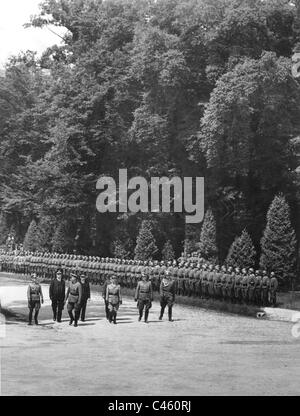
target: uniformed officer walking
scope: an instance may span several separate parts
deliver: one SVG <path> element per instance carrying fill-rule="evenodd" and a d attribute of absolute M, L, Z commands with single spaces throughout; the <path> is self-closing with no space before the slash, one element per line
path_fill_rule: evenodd
<path fill-rule="evenodd" d="M 145 268 L 142 272 L 141 276 L 142 280 L 139 281 L 136 288 L 135 295 L 135 301 L 138 302 L 137 305 L 139 312 L 139 321 L 141 321 L 143 314 L 144 308 L 145 310 L 145 314 L 144 319 L 145 323 L 148 323 L 148 319 L 149 311 L 152 306 L 153 296 L 153 291 L 151 282 L 149 280 L 149 270 Z"/>
<path fill-rule="evenodd" d="M 34 319 L 36 325 L 38 325 L 38 316 L 41 305 L 42 304 L 44 303 L 43 295 L 41 286 L 38 281 L 38 279 L 36 273 L 32 273 L 32 280 L 28 287 L 27 294 L 28 301 L 29 315 L 28 325 L 32 325 L 32 320 L 33 310 L 35 310 Z"/>
<path fill-rule="evenodd" d="M 159 320 L 162 320 L 164 312 L 166 306 L 168 306 L 168 315 L 169 321 L 173 322 L 172 315 L 172 310 L 175 300 L 175 281 L 170 279 L 170 274 L 168 270 L 166 270 L 165 275 L 164 275 L 160 285 L 160 300 L 161 310 L 159 318 Z"/>
<path fill-rule="evenodd" d="M 111 279 L 111 283 L 107 286 L 106 293 L 106 300 L 108 304 L 109 316 L 109 323 L 113 322 L 114 324 L 118 323 L 116 322 L 117 312 L 121 303 L 122 305 L 121 289 L 119 284 L 118 284 L 116 276 L 112 275 Z"/>
<path fill-rule="evenodd" d="M 61 323 L 62 311 L 64 307 L 65 299 L 65 282 L 62 278 L 62 273 L 59 269 L 56 274 L 56 278 L 51 281 L 49 289 L 49 296 L 52 303 L 53 316 L 53 320 L 58 322 Z"/>
<path fill-rule="evenodd" d="M 77 277 L 75 273 L 71 273 L 71 280 L 68 287 L 66 295 L 65 302 L 68 301 L 67 306 L 67 308 L 70 319 L 69 325 L 72 325 L 75 320 L 74 326 L 77 327 L 78 325 L 78 321 L 80 312 L 80 308 L 82 293 L 82 288 L 81 284 L 77 281 Z M 75 315 L 73 315 L 73 310 L 75 311 Z"/>

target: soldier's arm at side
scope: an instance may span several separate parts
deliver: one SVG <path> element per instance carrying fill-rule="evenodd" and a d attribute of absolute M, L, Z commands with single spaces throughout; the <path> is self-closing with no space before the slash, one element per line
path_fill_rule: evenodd
<path fill-rule="evenodd" d="M 52 299 L 53 291 L 53 282 L 54 284 L 53 280 L 52 280 L 49 287 L 49 295 L 50 301 Z"/>
<path fill-rule="evenodd" d="M 108 302 L 108 296 L 109 298 L 108 290 L 109 292 L 108 286 L 107 284 L 105 298 L 106 302 Z"/>
<path fill-rule="evenodd" d="M 163 286 L 163 284 L 161 281 L 159 291 L 160 296 L 164 295 L 163 294 L 163 288 L 162 290 Z"/>
<path fill-rule="evenodd" d="M 78 289 L 79 295 L 78 299 L 78 303 L 80 304 L 82 300 L 82 286 L 83 285 L 79 284 Z"/>
<path fill-rule="evenodd" d="M 152 302 L 153 300 L 153 289 L 151 281 L 150 283 L 150 298 Z"/>
<path fill-rule="evenodd" d="M 138 282 L 135 293 L 135 298 L 134 296 L 135 300 L 136 301 L 137 301 L 139 296 L 139 292 L 140 286 L 139 282 Z"/>
<path fill-rule="evenodd" d="M 91 295 L 90 287 L 90 283 L 88 281 L 88 283 L 87 298 L 90 299 Z"/>
<path fill-rule="evenodd" d="M 119 301 L 121 305 L 122 303 L 122 301 L 121 288 L 119 284 Z"/>

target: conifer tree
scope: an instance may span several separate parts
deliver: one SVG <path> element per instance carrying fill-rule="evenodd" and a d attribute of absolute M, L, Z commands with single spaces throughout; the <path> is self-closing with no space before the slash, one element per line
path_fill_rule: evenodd
<path fill-rule="evenodd" d="M 66 225 L 64 221 L 63 221 L 59 223 L 59 224 L 56 228 L 53 236 L 52 243 L 52 250 L 55 252 L 62 253 L 66 251 L 67 251 L 68 245 L 68 236 L 66 228 Z"/>
<path fill-rule="evenodd" d="M 50 250 L 52 245 L 53 225 L 53 221 L 50 217 L 46 216 L 42 217 L 38 225 L 37 242 L 38 250 L 42 251 L 46 251 Z"/>
<path fill-rule="evenodd" d="M 162 259 L 167 261 L 174 260 L 175 256 L 175 255 L 172 244 L 171 244 L 170 240 L 167 240 L 163 247 L 162 252 Z"/>
<path fill-rule="evenodd" d="M 158 250 L 152 231 L 152 226 L 151 221 L 143 220 L 137 237 L 135 251 L 135 260 L 150 260 L 154 257 Z"/>
<path fill-rule="evenodd" d="M 38 237 L 38 228 L 37 224 L 35 220 L 32 220 L 28 228 L 24 239 L 23 246 L 26 251 L 34 251 L 38 249 L 37 239 Z"/>
<path fill-rule="evenodd" d="M 251 238 L 248 232 L 244 229 L 241 235 L 235 238 L 229 250 L 226 260 L 226 266 L 238 267 L 242 268 L 243 267 L 247 268 L 255 266 L 256 255 L 256 251 Z"/>
<path fill-rule="evenodd" d="M 297 245 L 295 233 L 290 220 L 290 211 L 289 206 L 282 194 L 279 194 L 273 200 L 267 214 L 267 223 L 261 241 L 261 248 L 260 267 L 269 271 L 274 271 L 282 286 L 287 286 L 288 280 L 295 277 L 297 254 L 296 256 Z"/>
<path fill-rule="evenodd" d="M 199 249 L 200 254 L 205 260 L 212 261 L 216 261 L 218 256 L 218 252 L 216 240 L 216 222 L 212 211 L 209 207 L 205 214 L 203 223 L 200 236 Z"/>

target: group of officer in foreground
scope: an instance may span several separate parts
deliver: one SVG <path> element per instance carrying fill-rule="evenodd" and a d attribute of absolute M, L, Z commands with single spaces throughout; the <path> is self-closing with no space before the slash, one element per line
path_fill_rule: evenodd
<path fill-rule="evenodd" d="M 135 289 L 135 299 L 138 303 L 140 321 L 144 310 L 146 323 L 153 298 L 153 291 L 160 291 L 161 309 L 160 320 L 167 305 L 169 320 L 172 321 L 172 308 L 176 295 L 207 299 L 211 298 L 234 303 L 252 304 L 259 306 L 276 305 L 276 294 L 278 287 L 278 281 L 273 271 L 268 275 L 267 271 L 242 268 L 228 267 L 205 263 L 202 258 L 194 256 L 171 261 L 144 261 L 53 253 L 9 252 L 2 250 L 0 254 L 1 271 L 33 275 L 33 281 L 29 290 L 32 301 L 37 299 L 33 310 L 38 311 L 39 302 L 43 301 L 42 296 L 37 287 L 37 276 L 51 279 L 49 296 L 52 301 L 52 308 L 57 310 L 53 317 L 60 322 L 62 306 L 67 302 L 67 308 L 70 318 L 70 324 L 78 325 L 78 321 L 81 312 L 84 320 L 86 302 L 90 296 L 89 283 L 102 285 L 108 321 L 116 323 L 117 310 L 122 302 L 121 293 L 121 287 Z M 65 280 L 69 280 L 69 286 L 65 295 L 62 283 L 56 283 Z M 81 289 L 87 285 L 88 289 Z M 59 274 L 64 277 L 59 279 Z"/>

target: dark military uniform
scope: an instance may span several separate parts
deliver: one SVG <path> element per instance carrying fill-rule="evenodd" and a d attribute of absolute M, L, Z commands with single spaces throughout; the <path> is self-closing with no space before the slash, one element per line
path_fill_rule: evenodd
<path fill-rule="evenodd" d="M 269 279 L 267 275 L 265 273 L 264 275 L 261 282 L 261 302 L 262 306 L 267 306 L 268 304 L 269 286 Z"/>
<path fill-rule="evenodd" d="M 32 320 L 33 310 L 35 310 L 34 321 L 35 319 L 35 324 L 38 325 L 38 315 L 41 305 L 42 302 L 43 304 L 43 298 L 42 289 L 40 284 L 36 282 L 31 282 L 28 287 L 27 294 L 28 301 L 29 315 L 29 323 L 31 326 Z"/>
<path fill-rule="evenodd" d="M 153 294 L 152 285 L 150 281 L 144 281 L 142 280 L 138 282 L 135 293 L 135 301 L 137 301 L 137 306 L 139 310 L 139 322 L 142 318 L 144 309 L 145 309 L 145 319 L 144 317 L 145 322 L 148 322 L 148 319 L 149 311 L 152 305 L 153 298 Z"/>
<path fill-rule="evenodd" d="M 64 307 L 65 295 L 65 282 L 63 279 L 60 281 L 56 278 L 51 281 L 49 289 L 49 297 L 52 302 L 53 318 L 54 322 L 57 318 L 57 322 L 61 322 L 62 311 Z"/>
<path fill-rule="evenodd" d="M 172 321 L 172 308 L 174 304 L 175 298 L 175 281 L 164 278 L 163 278 L 160 285 L 160 298 L 161 310 L 159 318 L 161 320 L 163 316 L 164 312 L 166 306 L 168 306 L 168 315 L 169 321 Z"/>
<path fill-rule="evenodd" d="M 118 312 L 119 306 L 121 303 L 122 305 L 121 290 L 120 285 L 112 283 L 107 286 L 106 293 L 106 301 L 108 302 L 109 316 L 109 322 L 114 322 L 112 323 L 116 324 L 117 310 Z"/>
<path fill-rule="evenodd" d="M 81 321 L 85 321 L 85 317 L 87 302 L 89 298 L 90 300 L 90 285 L 88 281 L 86 279 L 84 282 L 80 282 L 82 289 L 82 293 L 80 307 L 80 317 Z"/>
<path fill-rule="evenodd" d="M 68 289 L 67 288 L 66 300 L 68 300 L 67 308 L 70 319 L 70 323 L 68 324 L 72 325 L 73 321 L 75 321 L 74 326 L 77 326 L 78 321 L 80 312 L 81 305 L 82 289 L 81 285 L 79 282 L 73 283 L 70 281 Z M 75 311 L 75 316 L 73 316 L 73 308 Z"/>
<path fill-rule="evenodd" d="M 270 304 L 273 306 L 276 306 L 276 294 L 278 287 L 278 281 L 276 277 L 275 276 L 274 272 L 271 272 L 271 275 L 269 283 L 270 300 Z"/>

